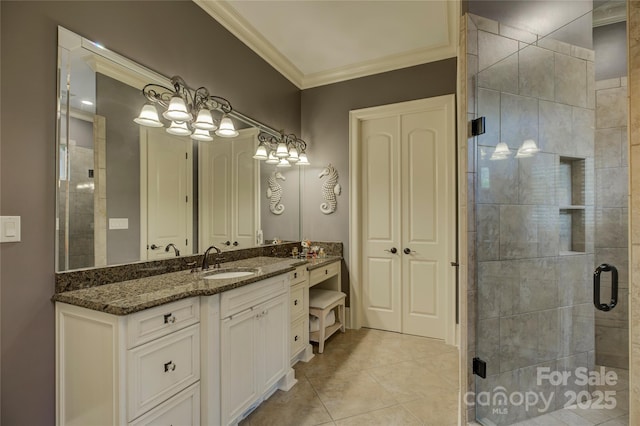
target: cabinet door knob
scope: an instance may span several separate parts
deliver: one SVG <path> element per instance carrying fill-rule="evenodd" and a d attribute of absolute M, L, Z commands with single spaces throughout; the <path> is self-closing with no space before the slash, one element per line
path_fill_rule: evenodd
<path fill-rule="evenodd" d="M 299 336 L 296 335 L 294 338 L 294 341 L 298 341 L 299 337 Z"/>
<path fill-rule="evenodd" d="M 227 241 L 223 243 L 224 245 L 229 246 L 231 244 L 230 241 Z"/>
<path fill-rule="evenodd" d="M 171 361 L 170 361 L 164 364 L 164 372 L 174 371 L 176 369 L 176 365 Z"/>
<path fill-rule="evenodd" d="M 171 324 L 175 323 L 176 319 L 176 317 L 171 314 L 173 313 L 169 313 L 164 315 L 164 323 L 167 324 Z"/>
<path fill-rule="evenodd" d="M 237 246 L 240 244 L 236 241 L 234 241 L 233 244 L 233 246 Z"/>
<path fill-rule="evenodd" d="M 297 306 L 298 304 L 298 300 L 296 300 L 298 299 L 294 300 L 294 305 Z"/>

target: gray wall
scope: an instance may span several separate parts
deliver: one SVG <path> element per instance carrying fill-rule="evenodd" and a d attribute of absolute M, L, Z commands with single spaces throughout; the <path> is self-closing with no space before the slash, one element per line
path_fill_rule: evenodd
<path fill-rule="evenodd" d="M 602 80 L 621 77 L 627 75 L 627 60 L 626 27 L 626 21 L 613 24 L 597 27 L 593 29 L 593 43 L 596 54 L 595 69 L 595 76 L 596 80 Z"/>
<path fill-rule="evenodd" d="M 344 241 L 344 258 L 348 260 L 349 248 L 349 110 L 364 108 L 455 93 L 456 85 L 456 58 L 444 60 L 366 77 L 305 90 L 302 93 L 302 138 L 310 143 L 308 151 L 311 165 L 306 168 L 302 180 L 302 237 L 315 241 Z M 321 212 L 319 207 L 323 200 L 321 191 L 323 180 L 318 179 L 318 175 L 329 162 L 338 170 L 342 193 L 338 198 L 337 210 L 332 214 L 326 215 Z M 349 284 L 348 276 L 343 273 L 342 290 L 348 293 Z"/>
<path fill-rule="evenodd" d="M 190 1 L 164 2 L 46 2 L 1 1 L 1 100 L 2 118 L 0 156 L 0 214 L 22 216 L 22 243 L 0 244 L 0 270 L 1 423 L 8 425 L 54 425 L 54 329 L 54 307 L 50 300 L 54 290 L 55 176 L 55 140 L 57 25 L 62 25 L 167 76 L 178 74 L 194 85 L 203 85 L 232 101 L 234 107 L 277 128 L 285 128 L 297 133 L 300 129 L 300 91 Z M 171 22 L 173 37 L 160 36 Z"/>
<path fill-rule="evenodd" d="M 514 27 L 581 47 L 592 48 L 592 38 L 591 33 L 593 0 L 538 0 L 534 1 L 526 0 L 468 0 L 468 11 L 473 14 L 481 16 Z"/>

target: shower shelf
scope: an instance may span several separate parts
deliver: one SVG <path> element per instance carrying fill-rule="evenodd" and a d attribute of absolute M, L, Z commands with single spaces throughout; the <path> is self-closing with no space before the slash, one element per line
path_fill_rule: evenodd
<path fill-rule="evenodd" d="M 581 254 L 586 251 L 585 218 L 585 159 L 558 156 L 558 191 L 557 193 L 559 204 L 558 212 L 559 216 L 559 255 L 572 255 Z"/>

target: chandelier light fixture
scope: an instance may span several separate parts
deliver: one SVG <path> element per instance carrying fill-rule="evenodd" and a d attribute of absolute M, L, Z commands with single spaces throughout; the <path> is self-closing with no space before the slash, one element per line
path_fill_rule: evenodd
<path fill-rule="evenodd" d="M 264 161 L 268 164 L 273 164 L 280 168 L 291 167 L 293 164 L 301 166 L 310 165 L 306 152 L 307 143 L 293 134 L 288 134 L 281 133 L 278 137 L 262 132 L 258 136 L 259 144 L 253 157 L 255 159 Z"/>
<path fill-rule="evenodd" d="M 218 96 L 211 95 L 204 86 L 194 90 L 190 88 L 181 77 L 175 76 L 171 78 L 172 88 L 152 83 L 146 85 L 142 90 L 143 95 L 147 98 L 148 102 L 144 105 L 138 117 L 133 120 L 138 124 L 149 127 L 165 127 L 159 118 L 156 103 L 164 109 L 162 116 L 171 122 L 170 126 L 166 129 L 168 133 L 179 136 L 190 136 L 193 140 L 206 141 L 212 141 L 211 130 L 219 137 L 235 137 L 239 134 L 235 128 L 232 120 L 227 115 L 233 110 L 228 100 Z M 219 111 L 222 115 L 218 126 L 214 120 L 212 111 Z"/>

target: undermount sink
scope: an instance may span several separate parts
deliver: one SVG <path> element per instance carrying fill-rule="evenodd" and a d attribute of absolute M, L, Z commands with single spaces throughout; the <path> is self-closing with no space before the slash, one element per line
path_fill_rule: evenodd
<path fill-rule="evenodd" d="M 245 277 L 256 274 L 256 270 L 246 269 L 234 269 L 232 270 L 225 270 L 213 271 L 206 274 L 203 278 L 206 279 L 227 279 Z"/>

